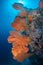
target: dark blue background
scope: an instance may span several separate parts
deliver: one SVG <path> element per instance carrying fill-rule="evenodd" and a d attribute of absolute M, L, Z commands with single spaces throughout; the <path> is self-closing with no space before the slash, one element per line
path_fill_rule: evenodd
<path fill-rule="evenodd" d="M 11 22 L 13 22 L 15 17 L 19 12 L 20 11 L 16 11 L 16 10 L 12 8 L 12 4 L 16 2 L 19 2 L 20 0 L 1 0 L 0 3 L 0 65 L 25 65 L 23 64 L 28 65 L 32 65 L 30 64 L 34 65 L 33 64 L 30 60 L 31 59 L 27 59 L 22 63 L 18 62 L 15 60 L 13 60 L 13 57 L 11 51 L 12 45 L 8 43 L 7 39 L 9 35 L 9 32 L 13 30 L 14 30 L 11 26 Z M 25 4 L 23 5 L 29 8 L 36 9 L 38 6 L 40 0 L 21 0 L 21 3 L 23 2 Z"/>

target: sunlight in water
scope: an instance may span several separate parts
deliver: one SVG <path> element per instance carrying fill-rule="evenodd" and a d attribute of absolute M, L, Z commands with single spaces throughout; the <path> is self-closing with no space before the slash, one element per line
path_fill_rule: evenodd
<path fill-rule="evenodd" d="M 22 0 L 18 0 L 18 2 L 24 4 L 24 2 Z"/>

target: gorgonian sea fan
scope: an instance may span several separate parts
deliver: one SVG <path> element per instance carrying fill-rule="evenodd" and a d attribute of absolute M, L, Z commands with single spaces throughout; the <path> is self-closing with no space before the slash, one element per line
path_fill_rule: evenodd
<path fill-rule="evenodd" d="M 40 18 L 41 15 L 40 15 L 40 13 L 35 10 L 32 10 L 32 12 L 27 11 L 27 9 L 21 4 L 20 3 L 15 3 L 13 6 L 16 10 L 21 10 L 21 11 L 18 16 L 16 16 L 16 18 L 15 18 L 14 22 L 11 24 L 12 25 L 12 27 L 16 29 L 16 31 L 12 31 L 10 32 L 10 36 L 9 36 L 8 41 L 9 43 L 12 43 L 12 54 L 13 54 L 13 58 L 21 62 L 24 61 L 27 58 L 34 54 L 34 53 L 37 53 L 42 48 L 42 45 L 43 45 L 42 40 L 43 37 L 42 37 L 42 33 L 41 32 L 42 32 L 42 30 L 40 30 L 40 27 L 42 27 L 42 25 L 43 23 L 41 24 L 41 26 L 39 26 L 39 24 L 38 23 L 39 21 L 38 21 L 38 18 Z M 36 12 L 36 14 L 34 14 L 33 12 Z M 37 20 L 38 22 L 36 22 Z M 42 22 L 42 21 L 41 21 Z M 38 27 L 39 26 L 39 27 Z M 41 43 L 42 43 L 42 44 Z"/>
<path fill-rule="evenodd" d="M 8 37 L 8 42 L 12 43 L 13 47 L 12 48 L 12 52 L 14 56 L 14 58 L 18 60 L 18 61 L 22 61 L 30 55 L 31 54 L 27 54 L 27 52 L 30 50 L 25 46 L 28 46 L 29 42 L 31 41 L 29 37 L 25 36 L 22 35 L 17 32 L 11 32 L 9 38 Z M 22 58 L 22 56 L 23 56 L 23 57 Z"/>

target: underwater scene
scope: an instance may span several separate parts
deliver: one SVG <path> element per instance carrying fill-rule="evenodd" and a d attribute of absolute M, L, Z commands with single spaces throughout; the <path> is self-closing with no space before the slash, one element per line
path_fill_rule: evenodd
<path fill-rule="evenodd" d="M 30 0 L 32 1 L 28 0 L 3 0 L 5 1 L 1 0 L 0 3 L 0 7 L 1 5 L 0 10 L 0 23 L 1 21 L 0 26 L 0 65 L 25 65 L 23 64 L 28 65 L 43 65 L 43 0 Z"/>

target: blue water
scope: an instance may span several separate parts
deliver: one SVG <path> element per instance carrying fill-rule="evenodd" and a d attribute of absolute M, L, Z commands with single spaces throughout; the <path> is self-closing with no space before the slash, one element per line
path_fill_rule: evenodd
<path fill-rule="evenodd" d="M 16 15 L 17 17 L 17 14 L 21 11 L 15 11 L 17 10 L 13 9 L 12 4 L 16 3 L 14 2 L 19 2 L 24 4 L 24 6 L 26 6 L 28 8 L 36 9 L 38 6 L 40 0 L 1 0 L 0 3 L 0 65 L 24 65 L 26 62 L 26 65 L 28 65 L 28 61 L 30 64 L 31 65 L 30 60 L 29 59 L 25 60 L 22 64 L 14 60 L 13 59 L 12 55 L 11 50 L 12 45 L 8 43 L 7 39 L 9 35 L 9 33 L 11 30 L 15 30 L 11 27 L 11 22 L 13 22 L 15 17 Z"/>

